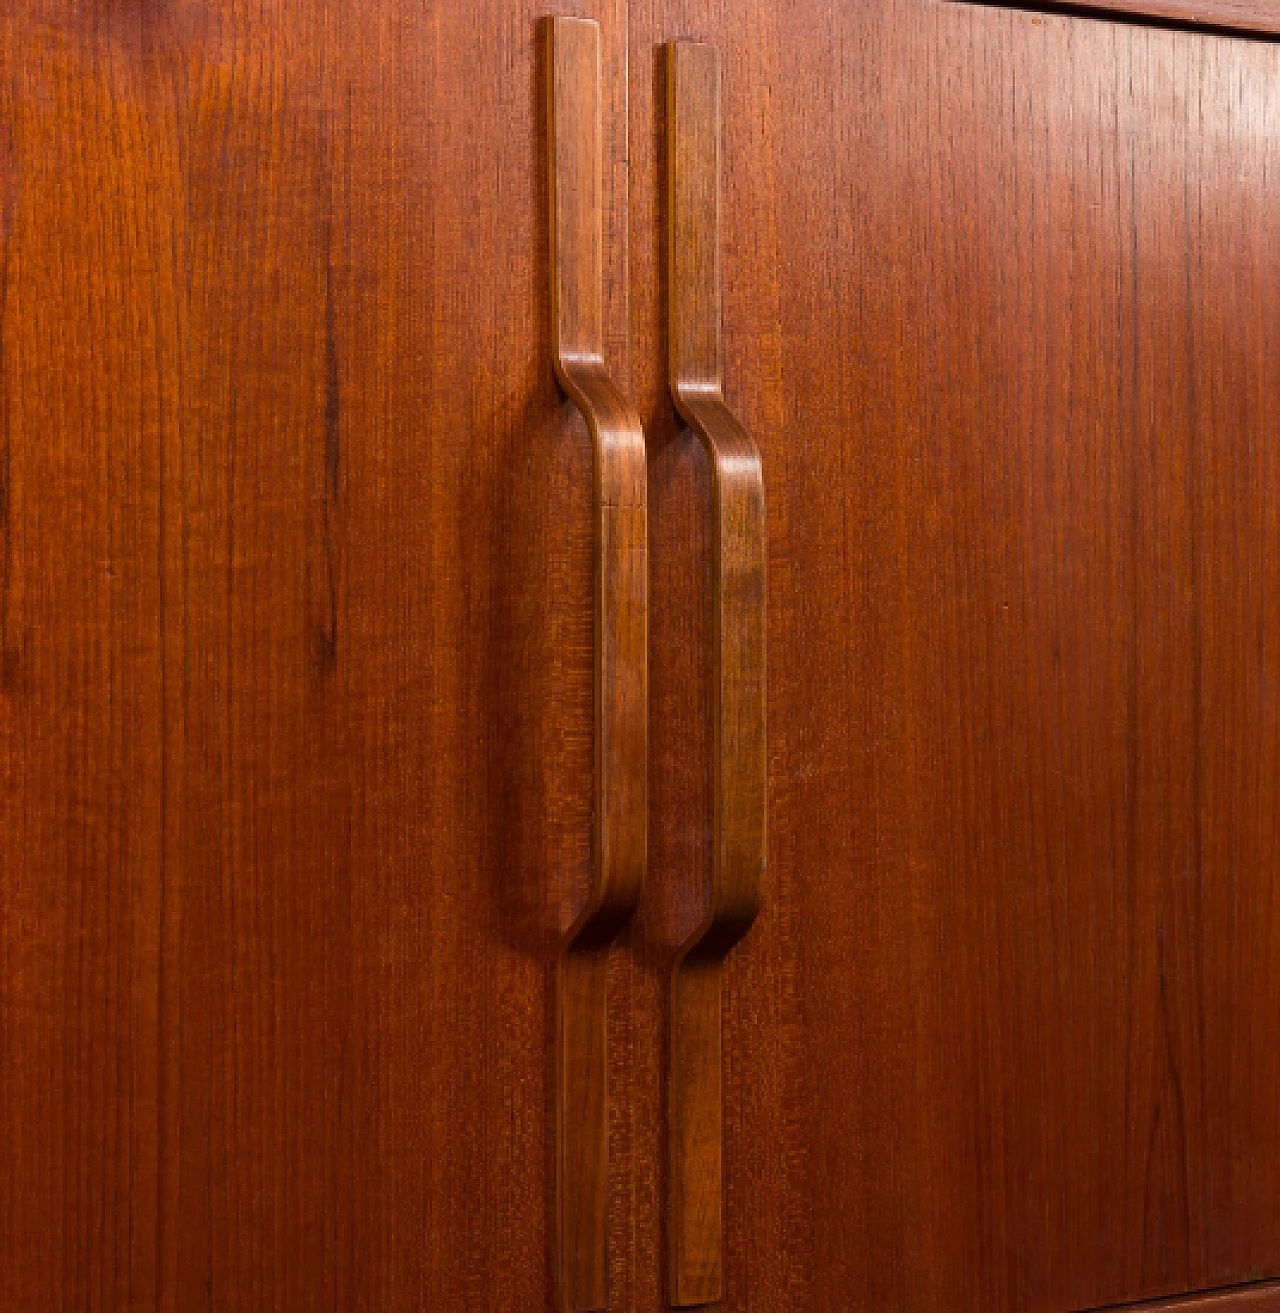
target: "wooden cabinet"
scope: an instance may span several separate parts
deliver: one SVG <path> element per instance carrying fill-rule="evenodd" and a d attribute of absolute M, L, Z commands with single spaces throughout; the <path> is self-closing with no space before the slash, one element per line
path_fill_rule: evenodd
<path fill-rule="evenodd" d="M 648 864 L 639 912 L 608 955 L 609 1308 L 668 1308 L 668 999 L 674 955 L 701 916 L 712 856 L 711 492 L 707 460 L 670 400 L 664 42 L 686 37 L 715 45 L 723 66 L 721 226 L 726 399 L 760 448 L 768 514 L 768 863 L 759 918 L 726 962 L 723 992 L 725 1305 L 743 1313 L 1071 1313 L 1214 1289 L 1194 1313 L 1273 1313 L 1280 1301 L 1280 925 L 1280 50 L 1245 0 L 1038 12 L 940 0 L 621 0 L 571 8 L 600 22 L 604 358 L 643 423 L 648 459 Z M 593 871 L 593 508 L 592 446 L 552 372 L 543 3 L 47 0 L 0 16 L 0 1306 L 5 1312 L 546 1310 L 554 1306 L 553 970 Z"/>

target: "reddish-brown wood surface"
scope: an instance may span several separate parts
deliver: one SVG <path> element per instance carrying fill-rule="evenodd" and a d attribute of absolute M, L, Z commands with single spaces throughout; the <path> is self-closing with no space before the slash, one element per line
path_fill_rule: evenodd
<path fill-rule="evenodd" d="M 610 966 L 610 1307 L 664 1307 L 665 988 L 677 946 L 697 923 L 711 868 L 710 531 L 706 461 L 674 418 L 665 360 L 660 42 L 711 39 L 723 55 L 722 233 L 727 400 L 761 447 L 768 497 L 770 838 L 763 910 L 724 975 L 726 1309 L 1065 1313 L 1280 1272 L 1280 918 L 1276 914 L 1280 475 L 1272 437 L 1280 411 L 1280 51 L 1266 43 L 929 0 L 691 0 L 570 7 L 603 25 L 606 361 L 643 404 L 651 491 L 651 862 L 641 916 Z M 550 1307 L 552 962 L 590 883 L 592 800 L 592 473 L 588 433 L 551 374 L 537 5 L 50 2 L 5 8 L 0 33 L 0 656 L 0 1307 L 8 1310 L 530 1310 Z M 1221 1308 L 1267 1308 L 1275 1288 L 1221 1297 Z"/>
<path fill-rule="evenodd" d="M 671 392 L 677 410 L 702 445 L 708 465 L 711 536 L 711 630 L 712 870 L 701 918 L 677 953 L 670 986 L 668 1069 L 669 1200 L 667 1218 L 671 1302 L 682 1307 L 718 1302 L 723 1296 L 723 1132 L 722 967 L 727 956 L 758 915 L 767 848 L 765 504 L 760 458 L 751 437 L 724 403 L 719 212 L 721 115 L 718 53 L 710 44 L 678 42 L 665 45 L 666 118 L 667 328 Z"/>
<path fill-rule="evenodd" d="M 586 1313 L 607 1308 L 609 1179 L 608 1020 L 609 950 L 636 910 L 642 891 L 647 845 L 647 470 L 643 432 L 604 360 L 603 196 L 601 59 L 599 23 L 582 18 L 553 18 L 541 24 L 545 48 L 552 347 L 557 379 L 586 421 L 593 448 L 594 752 L 592 860 L 590 889 L 563 941 L 558 964 L 555 1034 L 556 1300 L 561 1313 Z"/>
<path fill-rule="evenodd" d="M 588 890 L 592 808 L 592 455 L 585 427 L 555 386 L 550 348 L 543 106 L 536 25 L 544 4 L 68 3 L 6 6 L 0 38 L 4 448 L 3 686 L 0 690 L 0 1306 L 8 1313 L 103 1310 L 534 1309 L 549 1307 L 551 1280 L 551 983 L 555 948 Z M 606 359 L 626 380 L 625 29 L 620 8 L 602 3 Z M 613 1118 L 614 1298 L 629 1299 L 636 1236 L 631 1110 L 623 1103 Z M 624 1097 L 631 1084 L 630 958 L 614 963 L 613 1081 Z"/>
<path fill-rule="evenodd" d="M 1280 988 L 1276 897 L 1280 644 L 1280 468 L 1275 461 L 1280 264 L 1277 201 L 1280 51 L 1268 43 L 950 3 L 671 2 L 631 7 L 633 385 L 651 449 L 653 766 L 649 927 L 666 944 L 695 924 L 707 871 L 709 574 L 706 461 L 665 400 L 662 198 L 658 182 L 662 82 L 654 42 L 678 38 L 714 41 L 723 55 L 723 254 L 727 400 L 761 446 L 767 494 L 769 558 L 769 867 L 761 916 L 725 971 L 727 1307 L 1034 1313 L 1084 1309 L 1248 1280 L 1280 1271 Z M 690 571 L 689 543 L 701 536 L 703 567 Z"/>

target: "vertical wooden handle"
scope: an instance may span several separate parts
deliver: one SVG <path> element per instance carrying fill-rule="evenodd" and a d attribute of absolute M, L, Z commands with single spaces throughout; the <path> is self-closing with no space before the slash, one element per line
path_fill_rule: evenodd
<path fill-rule="evenodd" d="M 638 418 L 606 371 L 603 355 L 603 302 L 600 50 L 598 25 L 585 19 L 546 19 L 553 353 L 557 378 L 588 424 L 594 452 L 595 556 L 595 791 L 592 882 L 586 904 L 565 937 L 558 963 L 555 1084 L 556 1118 L 556 1278 L 558 1307 L 565 1313 L 606 1308 L 608 1157 L 606 949 L 635 909 L 643 882 L 647 840 L 647 530 L 645 447 Z"/>
<path fill-rule="evenodd" d="M 707 451 L 712 477 L 714 551 L 713 578 L 714 706 L 713 878 L 704 918 L 678 955 L 671 990 L 670 1128 L 671 1156 L 670 1299 L 677 1307 L 715 1302 L 723 1296 L 723 1129 L 721 1029 L 721 980 L 723 961 L 757 916 L 766 856 L 765 643 L 765 512 L 761 464 L 757 447 L 724 402 L 719 228 L 720 79 L 718 53 L 709 45 L 681 42 L 667 44 L 670 370 L 676 407 Z"/>

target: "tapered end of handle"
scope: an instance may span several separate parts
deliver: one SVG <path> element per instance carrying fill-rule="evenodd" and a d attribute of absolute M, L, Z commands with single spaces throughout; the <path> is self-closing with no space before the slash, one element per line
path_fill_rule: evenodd
<path fill-rule="evenodd" d="M 547 99 L 553 355 L 562 384 L 567 383 L 562 371 L 573 362 L 601 358 L 603 342 L 603 246 L 601 152 L 601 58 L 599 25 L 592 20 L 557 17 L 543 20 L 547 45 Z"/>
<path fill-rule="evenodd" d="M 722 968 L 720 962 L 701 962 L 682 965 L 673 976 L 671 1006 L 671 1065 L 670 1110 L 671 1176 L 669 1217 L 670 1301 L 676 1308 L 716 1303 L 723 1298 L 724 1282 L 722 1024 L 721 993 Z"/>
<path fill-rule="evenodd" d="M 608 1120 L 607 1041 L 607 954 L 602 949 L 566 953 L 558 964 L 556 1019 L 556 1300 L 559 1313 L 589 1313 L 607 1308 Z"/>
<path fill-rule="evenodd" d="M 673 42 L 666 45 L 667 97 L 667 155 L 669 194 L 669 371 L 678 406 L 681 389 L 718 384 L 723 374 L 719 224 L 720 79 L 719 53 L 713 45 L 691 42 Z"/>

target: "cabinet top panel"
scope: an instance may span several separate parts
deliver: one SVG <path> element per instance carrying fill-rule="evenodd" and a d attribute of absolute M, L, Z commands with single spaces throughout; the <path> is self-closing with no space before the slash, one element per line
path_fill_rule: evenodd
<path fill-rule="evenodd" d="M 1280 0 L 1082 0 L 1048 0 L 1043 4 L 1024 4 L 1015 0 L 1009 7 L 1093 14 L 1099 16 L 1115 14 L 1162 23 L 1174 23 L 1209 29 L 1230 30 L 1266 36 L 1280 35 Z"/>

